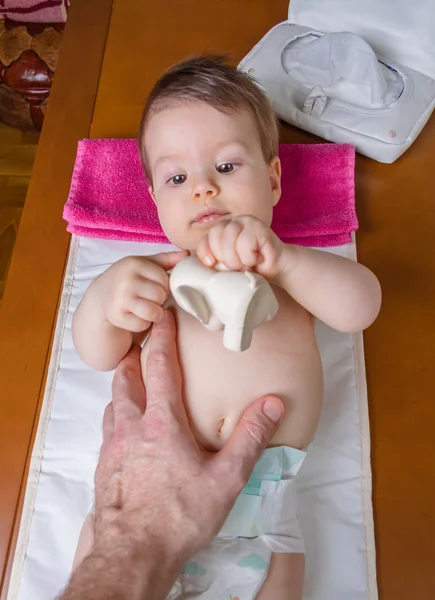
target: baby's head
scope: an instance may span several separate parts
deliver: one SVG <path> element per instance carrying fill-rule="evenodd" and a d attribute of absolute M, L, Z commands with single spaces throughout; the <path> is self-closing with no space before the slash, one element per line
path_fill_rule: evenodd
<path fill-rule="evenodd" d="M 274 206 L 280 198 L 280 163 L 278 157 L 278 132 L 275 114 L 267 98 L 249 76 L 217 58 L 198 57 L 183 62 L 173 67 L 163 75 L 150 94 L 142 119 L 139 134 L 139 148 L 150 185 L 150 191 L 156 203 L 162 228 L 170 241 L 182 249 L 195 250 L 199 241 L 219 219 L 251 214 L 270 226 Z"/>

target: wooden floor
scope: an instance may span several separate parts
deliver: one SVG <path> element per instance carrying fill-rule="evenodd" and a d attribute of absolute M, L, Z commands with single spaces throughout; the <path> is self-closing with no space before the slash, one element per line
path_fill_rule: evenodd
<path fill-rule="evenodd" d="M 10 128 L 0 122 L 0 304 L 2 299 L 9 265 L 31 174 L 39 136 L 38 134 L 26 133 Z"/>

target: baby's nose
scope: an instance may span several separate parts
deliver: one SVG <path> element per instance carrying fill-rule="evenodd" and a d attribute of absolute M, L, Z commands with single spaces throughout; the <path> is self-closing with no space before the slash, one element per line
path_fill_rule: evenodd
<path fill-rule="evenodd" d="M 209 197 L 215 197 L 218 193 L 219 189 L 216 183 L 212 179 L 207 177 L 196 182 L 194 187 L 193 194 L 195 200 L 198 200 Z"/>

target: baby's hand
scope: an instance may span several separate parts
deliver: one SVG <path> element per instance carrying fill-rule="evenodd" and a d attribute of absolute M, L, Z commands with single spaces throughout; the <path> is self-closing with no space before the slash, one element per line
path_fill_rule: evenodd
<path fill-rule="evenodd" d="M 218 222 L 199 243 L 197 249 L 198 258 L 207 266 L 212 267 L 218 263 L 222 263 L 231 270 L 253 270 L 268 279 L 272 279 L 279 275 L 283 267 L 282 258 L 284 245 L 272 230 L 258 219 L 251 216 L 242 216 Z"/>
<path fill-rule="evenodd" d="M 164 253 L 148 257 L 134 256 L 124 258 L 114 264 L 95 280 L 94 291 L 97 295 L 97 300 L 102 311 L 104 318 L 115 327 L 133 332 L 141 332 L 146 330 L 152 323 L 160 321 L 163 315 L 162 306 L 168 297 L 169 293 L 169 277 L 167 271 L 171 269 L 182 259 L 188 255 L 186 251 Z"/>

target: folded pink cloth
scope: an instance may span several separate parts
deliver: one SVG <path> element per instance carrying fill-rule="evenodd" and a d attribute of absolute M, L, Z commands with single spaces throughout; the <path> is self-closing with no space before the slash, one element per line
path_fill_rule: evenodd
<path fill-rule="evenodd" d="M 70 191 L 63 215 L 68 224 L 67 230 L 77 235 L 110 239 L 164 243 L 168 241 L 160 226 L 155 205 L 148 192 L 147 185 L 139 155 L 136 141 L 131 139 L 87 139 L 79 142 Z M 280 145 L 279 154 L 282 164 L 282 198 L 275 208 L 272 228 L 283 241 L 302 245 L 323 247 L 339 245 L 350 242 L 352 232 L 359 228 L 355 212 L 354 189 L 354 171 L 355 153 L 351 145 L 320 144 L 316 145 Z"/>

